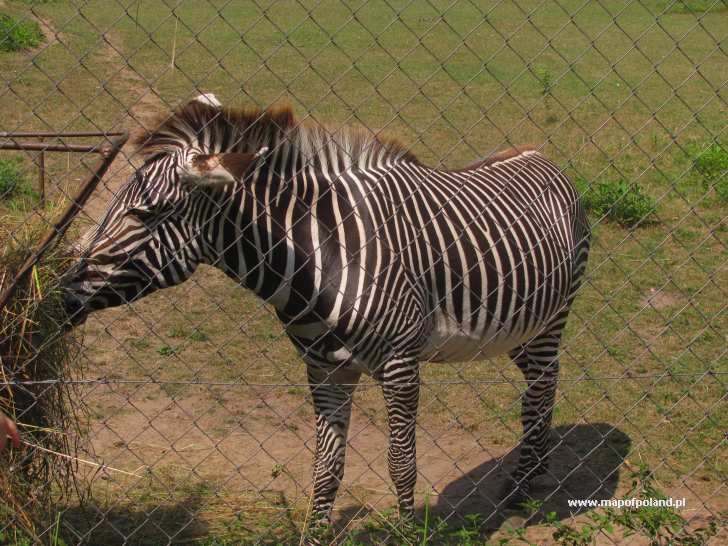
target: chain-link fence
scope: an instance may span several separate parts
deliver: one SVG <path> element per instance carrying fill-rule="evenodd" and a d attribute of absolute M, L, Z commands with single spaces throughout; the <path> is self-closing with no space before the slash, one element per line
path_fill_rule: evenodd
<path fill-rule="evenodd" d="M 396 1 L 392 0 L 247 2 L 0 0 L 0 143 L 0 207 L 4 253 L 40 227 L 52 227 L 114 135 L 154 129 L 171 110 L 203 93 L 213 93 L 225 105 L 248 108 L 290 104 L 299 123 L 326 124 L 335 132 L 352 125 L 402 141 L 426 166 L 455 170 L 503 149 L 530 145 L 554 161 L 575 183 L 589 212 L 593 234 L 588 268 L 564 334 L 547 473 L 536 481 L 524 509 L 505 507 L 522 437 L 521 397 L 529 383 L 507 357 L 423 365 L 417 428 L 418 474 L 413 525 L 400 525 L 387 461 L 388 417 L 378 383 L 364 376 L 354 396 L 344 476 L 333 511 L 333 528 L 319 540 L 353 544 L 590 543 L 631 543 L 638 535 L 693 544 L 725 541 L 727 399 L 728 171 L 728 4 L 723 0 Z M 78 430 L 39 430 L 22 410 L 14 415 L 24 444 L 6 473 L 20 472 L 35 453 L 74 461 L 75 494 L 46 491 L 53 502 L 33 524 L 18 516 L 24 505 L 0 504 L 0 544 L 297 544 L 310 529 L 316 424 L 304 366 L 270 302 L 259 299 L 213 267 L 201 266 L 188 281 L 135 302 L 90 314 L 63 384 L 87 413 Z M 124 148 L 73 225 L 71 241 L 100 223 L 108 204 L 144 160 L 130 143 Z M 574 502 L 664 497 L 684 502 L 676 508 L 608 509 Z M 3 353 L 3 389 L 38 386 L 40 377 L 14 376 Z M 60 434 L 79 450 L 58 451 L 45 439 Z M 33 399 L 42 398 L 55 377 L 45 377 Z M 35 483 L 27 492 L 28 504 L 47 483 Z"/>

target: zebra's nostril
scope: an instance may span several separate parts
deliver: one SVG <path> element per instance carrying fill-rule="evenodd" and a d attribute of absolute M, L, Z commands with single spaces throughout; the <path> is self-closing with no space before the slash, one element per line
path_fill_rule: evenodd
<path fill-rule="evenodd" d="M 69 328 L 84 323 L 87 317 L 88 312 L 82 300 L 70 291 L 65 289 L 62 296 L 62 303 L 68 319 L 67 324 Z"/>

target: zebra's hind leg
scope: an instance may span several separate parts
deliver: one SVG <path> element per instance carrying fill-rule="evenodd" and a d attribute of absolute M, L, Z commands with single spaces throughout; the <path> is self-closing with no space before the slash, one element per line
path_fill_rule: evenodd
<path fill-rule="evenodd" d="M 331 521 L 331 510 L 344 473 L 346 441 L 351 412 L 352 396 L 361 373 L 341 369 L 329 370 L 312 365 L 308 365 L 307 371 L 316 419 L 316 449 L 314 465 L 313 488 L 312 521 L 319 527 L 329 525 Z"/>
<path fill-rule="evenodd" d="M 397 492 L 400 518 L 408 522 L 412 522 L 414 515 L 414 489 L 417 477 L 415 428 L 419 397 L 419 362 L 412 360 L 394 360 L 384 365 L 380 378 L 388 415 L 389 431 L 389 440 L 388 461 L 390 476 Z"/>
<path fill-rule="evenodd" d="M 521 444 L 519 463 L 511 481 L 506 486 L 506 497 L 511 507 L 530 499 L 531 484 L 534 478 L 547 472 L 549 443 L 553 409 L 559 369 L 558 353 L 563 325 L 563 321 L 558 321 L 558 328 L 554 327 L 509 353 L 511 357 L 521 370 L 527 382 L 527 386 L 522 398 L 522 412 L 523 436 Z"/>

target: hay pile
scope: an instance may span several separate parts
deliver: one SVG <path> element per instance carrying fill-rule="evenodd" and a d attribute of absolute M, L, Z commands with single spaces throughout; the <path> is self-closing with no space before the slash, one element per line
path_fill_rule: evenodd
<path fill-rule="evenodd" d="M 76 483 L 74 458 L 86 419 L 80 396 L 75 396 L 73 387 L 63 381 L 79 376 L 76 362 L 80 345 L 71 333 L 61 334 L 59 326 L 65 319 L 58 288 L 58 278 L 70 265 L 72 261 L 66 248 L 62 243 L 47 252 L 25 281 L 20 284 L 6 307 L 0 311 L 0 410 L 16 420 L 23 444 L 20 450 L 7 450 L 0 454 L 0 530 L 16 529 L 34 539 L 55 523 L 54 506 L 72 496 L 78 500 L 79 491 Z M 10 284 L 22 263 L 31 255 L 48 225 L 37 213 L 22 217 L 0 214 L 0 294 Z"/>

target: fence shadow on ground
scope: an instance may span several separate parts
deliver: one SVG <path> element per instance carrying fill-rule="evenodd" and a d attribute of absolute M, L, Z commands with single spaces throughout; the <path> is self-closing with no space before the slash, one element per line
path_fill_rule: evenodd
<path fill-rule="evenodd" d="M 290 519 L 290 507 L 281 492 L 270 498 L 255 497 L 249 492 L 250 499 L 221 499 L 214 493 L 215 488 L 205 482 L 180 488 L 178 498 L 168 497 L 165 491 L 124 505 L 114 502 L 110 508 L 96 507 L 95 503 L 67 508 L 62 515 L 62 532 L 68 544 L 89 544 L 150 546 L 160 544 L 298 544 L 300 523 Z M 546 513 L 555 512 L 560 520 L 579 510 L 568 506 L 569 499 L 610 499 L 615 495 L 623 462 L 630 450 L 631 440 L 624 432 L 606 423 L 560 426 L 553 429 L 549 475 L 538 479 L 532 491 L 532 498 L 543 501 L 542 508 L 527 521 L 528 526 L 543 521 Z M 511 490 L 510 474 L 517 464 L 518 449 L 505 456 L 488 460 L 453 481 L 431 499 L 428 517 L 430 522 L 445 522 L 452 531 L 472 524 L 473 515 L 477 515 L 482 528 L 481 539 L 486 540 L 518 511 L 506 509 L 502 501 Z M 356 544 L 387 544 L 391 538 L 387 525 L 360 525 L 370 517 L 377 519 L 366 507 L 354 505 L 344 509 L 338 515 L 335 526 L 338 530 L 355 529 L 351 535 Z M 427 544 L 449 544 L 446 531 L 442 536 L 433 537 Z M 416 514 L 419 521 L 425 520 L 424 506 Z M 228 530 L 220 534 L 220 523 L 223 519 Z"/>
<path fill-rule="evenodd" d="M 63 515 L 62 534 L 67 544 L 100 545 L 112 546 L 126 544 L 138 546 L 155 546 L 161 544 L 174 544 L 189 543 L 210 533 L 206 521 L 195 516 L 202 504 L 202 498 L 193 494 L 182 499 L 178 502 L 152 507 L 141 502 L 135 506 L 129 505 L 118 505 L 110 508 L 96 505 L 92 502 L 84 506 L 78 506 L 66 509 Z"/>
<path fill-rule="evenodd" d="M 184 483 L 185 476 L 176 487 L 159 487 L 149 490 L 145 495 L 125 494 L 110 495 L 103 501 L 100 494 L 83 504 L 67 507 L 60 516 L 63 544 L 85 546 L 144 546 L 175 545 L 224 546 L 262 544 L 299 544 L 299 524 L 291 520 L 291 510 L 282 492 L 270 490 L 260 491 L 244 490 L 233 496 L 220 490 L 220 484 L 203 480 Z"/>
<path fill-rule="evenodd" d="M 626 433 L 606 423 L 590 424 L 565 425 L 554 428 L 552 434 L 552 451 L 548 475 L 537 479 L 532 490 L 532 498 L 543 502 L 542 508 L 527 521 L 529 525 L 543 522 L 546 513 L 555 512 L 560 520 L 580 511 L 568 505 L 570 499 L 609 499 L 614 497 L 619 481 L 620 468 L 630 450 L 631 440 Z M 515 469 L 518 458 L 518 449 L 505 456 L 488 460 L 447 485 L 436 498 L 436 503 L 430 506 L 428 517 L 431 521 L 441 518 L 453 529 L 472 524 L 467 521 L 477 514 L 484 530 L 482 539 L 486 539 L 517 511 L 507 509 L 502 502 L 510 492 L 512 484 L 510 474 Z M 365 508 L 354 506 L 340 513 L 339 525 L 346 526 L 354 518 L 358 519 L 368 512 Z M 424 508 L 420 508 L 417 516 L 420 521 L 424 520 Z"/>

